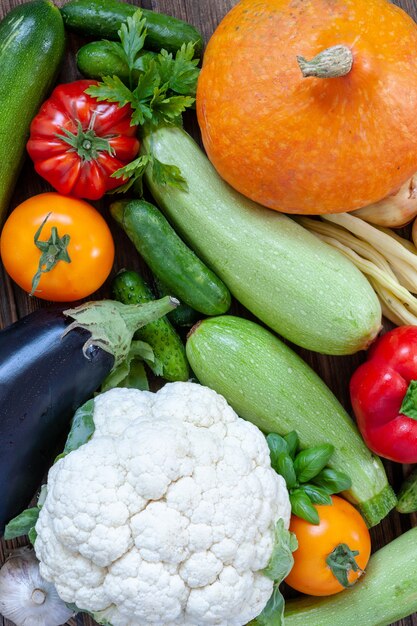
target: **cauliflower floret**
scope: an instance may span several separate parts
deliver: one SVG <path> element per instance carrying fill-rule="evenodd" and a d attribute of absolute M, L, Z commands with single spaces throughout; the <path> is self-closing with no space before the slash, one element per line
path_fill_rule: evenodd
<path fill-rule="evenodd" d="M 101 616 L 114 626 L 243 626 L 262 611 L 272 592 L 273 583 L 262 572 L 272 556 L 276 524 L 280 518 L 288 529 L 290 516 L 290 503 L 284 480 L 272 470 L 266 439 L 255 426 L 239 418 L 223 397 L 208 388 L 192 383 L 171 383 L 155 394 L 131 389 L 115 389 L 97 397 L 94 402 L 95 431 L 89 442 L 58 461 L 49 472 L 47 496 L 36 526 L 38 536 L 35 547 L 43 578 L 53 583 L 62 599 Z"/>

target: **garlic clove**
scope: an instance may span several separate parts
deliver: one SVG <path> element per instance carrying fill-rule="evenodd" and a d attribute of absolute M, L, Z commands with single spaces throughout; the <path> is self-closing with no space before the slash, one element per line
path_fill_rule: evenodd
<path fill-rule="evenodd" d="M 18 626 L 59 626 L 65 623 L 74 614 L 59 597 L 53 585 L 43 580 L 39 572 L 39 565 L 33 550 L 26 547 L 13 552 L 0 571 L 0 614 L 12 621 Z"/>

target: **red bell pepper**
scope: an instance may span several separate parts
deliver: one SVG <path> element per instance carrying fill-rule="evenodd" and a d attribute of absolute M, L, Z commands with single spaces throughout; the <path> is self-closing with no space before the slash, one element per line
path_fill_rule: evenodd
<path fill-rule="evenodd" d="M 378 455 L 399 463 L 417 463 L 417 326 L 402 326 L 387 333 L 377 340 L 370 350 L 368 360 L 358 368 L 351 379 L 350 390 L 353 409 L 362 435 L 369 448 Z"/>
<path fill-rule="evenodd" d="M 139 142 L 136 137 L 137 126 L 130 126 L 132 111 L 130 105 L 120 106 L 116 103 L 100 102 L 85 93 L 86 88 L 98 82 L 89 80 L 81 80 L 57 86 L 51 96 L 43 105 L 31 124 L 31 134 L 27 146 L 29 154 L 34 162 L 37 173 L 44 177 L 59 193 L 97 201 L 104 193 L 123 184 L 123 178 L 113 178 L 112 174 L 125 166 L 135 158 L 139 149 Z"/>

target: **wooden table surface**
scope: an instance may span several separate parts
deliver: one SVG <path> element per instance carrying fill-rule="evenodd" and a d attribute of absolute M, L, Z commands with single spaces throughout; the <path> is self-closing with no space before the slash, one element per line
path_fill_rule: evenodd
<path fill-rule="evenodd" d="M 131 4 L 169 14 L 189 21 L 202 31 L 207 41 L 219 21 L 236 2 L 236 0 L 142 0 L 130 0 Z M 350 376 L 363 357 L 356 355 L 352 357 L 328 357 L 311 353 L 299 349 L 297 350 L 324 380 L 349 411 L 348 384 Z M 29 299 L 21 289 L 13 284 L 0 265 L 0 323 L 2 328 L 35 309 L 46 304 L 36 299 Z M 394 511 L 377 527 L 372 529 L 373 549 L 378 549 L 417 523 L 417 516 L 401 516 Z M 23 170 L 10 209 L 27 198 L 50 189 L 47 184 L 36 175 L 28 161 Z M 111 225 L 116 241 L 117 254 L 113 274 L 122 267 L 142 269 L 146 273 L 146 268 L 142 267 L 137 254 L 126 237 Z M 75 66 L 74 55 L 82 43 L 81 39 L 71 36 L 68 41 L 67 55 L 58 82 L 68 82 L 80 77 Z M 396 490 L 401 483 L 403 475 L 408 469 L 392 463 L 386 463 L 386 468 L 391 483 Z M 395 0 L 395 3 L 402 7 L 417 21 L 417 0 Z M 25 0 L 0 0 L 0 19 L 15 5 L 23 4 Z M 23 544 L 18 542 L 0 543 L 0 565 L 12 547 Z M 89 619 L 78 616 L 67 623 L 72 626 L 91 625 L 96 623 Z M 417 626 L 417 613 L 398 622 L 396 626 Z M 109 281 L 97 295 L 97 298 L 108 296 Z M 233 311 L 246 316 L 243 308 L 235 304 Z M 0 617 L 0 626 L 11 626 L 12 623 Z M 106 216 L 106 202 L 98 205 Z M 196 124 L 190 129 L 197 138 Z M 56 3 L 60 5 L 66 1 L 62 0 Z"/>

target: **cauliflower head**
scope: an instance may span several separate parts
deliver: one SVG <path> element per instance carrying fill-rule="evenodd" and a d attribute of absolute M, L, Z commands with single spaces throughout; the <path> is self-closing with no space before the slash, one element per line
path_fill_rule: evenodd
<path fill-rule="evenodd" d="M 115 626 L 201 626 L 205 625 L 238 626 L 246 624 L 263 610 L 273 591 L 273 582 L 262 572 L 272 557 L 276 524 L 281 518 L 286 529 L 290 519 L 290 502 L 284 479 L 272 470 L 267 443 L 262 433 L 252 424 L 239 418 L 223 397 L 208 388 L 196 384 L 179 382 L 166 385 L 157 393 L 127 389 L 114 389 L 95 398 L 93 418 L 96 430 L 88 442 L 58 461 L 49 471 L 47 495 L 36 526 L 37 536 L 35 547 L 42 577 L 54 584 L 61 598 Z"/>

